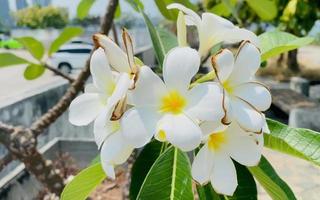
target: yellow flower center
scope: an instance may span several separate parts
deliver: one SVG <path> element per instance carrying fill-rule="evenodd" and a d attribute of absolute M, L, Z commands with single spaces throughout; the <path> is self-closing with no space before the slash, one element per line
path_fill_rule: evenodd
<path fill-rule="evenodd" d="M 113 81 L 110 81 L 107 85 L 106 90 L 108 91 L 106 91 L 109 96 L 111 96 L 113 93 L 115 89 L 116 85 Z"/>
<path fill-rule="evenodd" d="M 158 139 L 161 141 L 166 141 L 166 135 L 165 131 L 161 130 L 158 132 Z"/>
<path fill-rule="evenodd" d="M 184 97 L 180 95 L 177 91 L 172 91 L 167 94 L 167 95 L 163 97 L 161 103 L 160 112 L 170 113 L 174 114 L 178 114 L 182 112 L 183 109 L 186 105 L 186 101 Z"/>
<path fill-rule="evenodd" d="M 229 94 L 233 92 L 233 88 L 228 81 L 228 80 L 224 82 L 223 83 L 222 85 L 223 87 Z"/>
<path fill-rule="evenodd" d="M 219 150 L 226 141 L 227 140 L 226 136 L 224 132 L 220 132 L 218 133 L 214 133 L 209 136 L 208 145 L 209 149 L 215 151 Z"/>

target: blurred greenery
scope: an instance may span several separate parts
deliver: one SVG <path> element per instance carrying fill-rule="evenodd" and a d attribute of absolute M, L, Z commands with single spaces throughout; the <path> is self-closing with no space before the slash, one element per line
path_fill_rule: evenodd
<path fill-rule="evenodd" d="M 36 6 L 32 6 L 34 7 L 25 8 L 18 11 L 14 13 L 14 17 L 18 26 L 26 27 L 34 29 L 41 28 L 57 28 L 59 29 L 65 27 L 68 22 L 68 13 L 66 9 L 52 6 L 44 7 Z"/>

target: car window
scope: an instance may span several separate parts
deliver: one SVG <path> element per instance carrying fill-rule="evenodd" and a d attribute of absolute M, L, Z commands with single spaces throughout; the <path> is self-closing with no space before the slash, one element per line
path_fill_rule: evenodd
<path fill-rule="evenodd" d="M 87 54 L 91 52 L 91 49 L 62 49 L 57 51 L 59 52 L 57 53 L 86 53 Z"/>

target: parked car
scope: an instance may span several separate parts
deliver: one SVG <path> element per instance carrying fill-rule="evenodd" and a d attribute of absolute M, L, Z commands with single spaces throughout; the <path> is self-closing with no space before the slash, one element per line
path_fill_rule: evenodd
<path fill-rule="evenodd" d="M 75 69 L 80 69 L 85 66 L 86 61 L 88 58 L 92 49 L 93 49 L 93 45 L 92 45 L 88 43 L 76 42 L 77 43 L 72 42 L 71 43 L 64 45 L 54 54 L 49 59 L 48 64 L 56 68 L 65 73 L 70 73 Z"/>

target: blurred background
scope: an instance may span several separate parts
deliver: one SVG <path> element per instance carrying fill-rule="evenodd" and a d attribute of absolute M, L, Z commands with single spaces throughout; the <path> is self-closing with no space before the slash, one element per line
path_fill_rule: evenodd
<path fill-rule="evenodd" d="M 245 3 L 237 4 L 233 0 L 229 6 L 218 0 L 206 0 L 202 1 L 192 0 L 193 5 L 197 7 L 200 12 L 209 11 L 227 18 L 242 27 L 246 27 L 259 35 L 267 31 L 282 30 L 300 37 L 310 37 L 314 38 L 313 42 L 296 50 L 276 56 L 263 63 L 257 74 L 257 79 L 270 87 L 273 97 L 272 106 L 266 115 L 294 127 L 308 128 L 320 132 L 320 6 L 318 1 L 290 0 L 277 0 L 277 12 L 273 14 L 267 9 L 265 14 L 263 6 L 261 12 L 257 12 Z M 63 0 L 0 0 L 0 53 L 9 52 L 29 60 L 35 60 L 32 56 L 16 38 L 27 36 L 32 36 L 42 42 L 47 49 L 64 28 L 70 26 L 78 26 L 84 29 L 83 34 L 60 47 L 58 51 L 46 59 L 50 66 L 74 78 L 84 66 L 93 47 L 92 35 L 98 31 L 108 3 L 108 0 L 96 0 L 87 16 L 81 19 L 77 15 L 77 7 L 80 0 L 67 1 Z M 48 70 L 41 76 L 33 80 L 29 80 L 24 76 L 26 64 L 0 68 L 0 120 L 11 124 L 27 126 L 53 106 L 65 92 L 68 86 L 68 81 Z M 74 174 L 89 163 L 97 154 L 97 149 L 92 139 L 91 126 L 85 128 L 72 126 L 68 121 L 66 112 L 39 138 L 38 147 L 45 156 L 54 160 L 54 165 L 64 169 L 63 173 L 67 176 Z M 319 200 L 320 184 L 320 169 L 302 160 L 277 153 L 270 150 L 265 150 L 265 154 L 283 179 L 289 184 L 299 199 Z M 157 63 L 152 46 L 149 34 L 142 17 L 125 1 L 120 0 L 121 15 L 116 18 L 110 36 L 115 41 L 121 45 L 121 27 L 127 28 L 133 39 L 136 56 L 142 59 L 144 63 L 156 69 Z M 42 199 L 46 191 L 16 160 L 6 166 L 0 173 L 0 199 Z M 128 166 L 124 166 L 119 172 L 120 176 L 116 183 L 107 181 L 90 197 L 94 199 L 127 199 L 128 178 L 126 172 Z M 156 1 L 148 0 L 142 0 L 146 13 L 157 28 L 161 37 L 171 38 L 176 32 L 175 22 L 167 19 L 165 13 L 157 6 Z M 198 44 L 196 30 L 191 27 L 188 34 L 189 45 L 196 48 Z M 270 199 L 263 189 L 259 187 L 259 199 Z M 206 72 L 210 70 L 209 63 L 205 63 L 200 72 Z M 6 149 L 0 146 L 0 158 L 7 153 Z M 231 4 L 237 12 L 233 13 L 227 9 Z M 226 45 L 226 47 L 236 50 L 237 45 Z M 173 47 L 176 43 L 168 40 L 168 46 Z M 275 15 L 270 19 L 269 14 Z"/>

